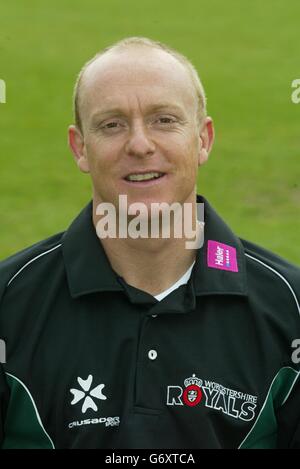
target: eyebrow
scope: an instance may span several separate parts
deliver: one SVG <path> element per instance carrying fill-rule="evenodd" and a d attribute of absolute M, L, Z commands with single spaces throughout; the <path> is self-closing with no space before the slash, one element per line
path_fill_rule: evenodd
<path fill-rule="evenodd" d="M 167 110 L 175 112 L 182 114 L 184 113 L 183 109 L 179 106 L 175 104 L 161 103 L 159 104 L 155 104 L 148 107 L 146 113 L 149 114 L 160 111 L 167 111 Z M 95 113 L 92 117 L 92 122 L 94 122 L 102 118 L 110 116 L 124 116 L 126 115 L 124 111 L 120 108 L 118 107 L 112 107 L 114 108 L 109 108 L 105 110 L 95 112 Z"/>

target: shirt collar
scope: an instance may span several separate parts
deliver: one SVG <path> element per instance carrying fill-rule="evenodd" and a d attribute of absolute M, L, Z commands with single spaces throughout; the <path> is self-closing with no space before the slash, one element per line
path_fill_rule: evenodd
<path fill-rule="evenodd" d="M 111 267 L 100 240 L 97 236 L 95 228 L 92 219 L 92 202 L 90 202 L 81 212 L 73 222 L 63 236 L 62 241 L 62 248 L 63 254 L 71 296 L 75 298 L 86 294 L 104 291 L 117 291 L 123 289 L 118 281 L 118 277 Z"/>
<path fill-rule="evenodd" d="M 204 244 L 197 252 L 197 256 L 184 303 L 184 308 L 188 307 L 186 300 L 192 309 L 195 304 L 195 295 L 247 295 L 245 258 L 243 246 L 240 240 L 215 211 L 203 196 L 197 196 L 197 203 L 204 203 Z M 82 211 L 64 234 L 62 240 L 62 246 L 63 254 L 71 296 L 75 298 L 86 294 L 105 291 L 125 291 L 132 301 L 136 303 L 153 303 L 159 309 L 159 304 L 164 304 L 167 297 L 159 303 L 150 295 L 126 284 L 113 270 L 97 235 L 92 220 L 92 201 Z M 238 271 L 236 272 L 220 269 L 208 266 L 207 255 L 208 240 L 227 245 L 235 249 Z M 176 295 L 184 290 L 183 286 L 173 292 L 169 296 L 173 295 L 175 300 Z"/>
<path fill-rule="evenodd" d="M 232 231 L 202 195 L 197 195 L 197 203 L 204 203 L 204 219 L 205 223 L 204 230 L 204 242 L 202 247 L 197 251 L 197 260 L 193 270 L 193 276 L 196 295 L 212 295 L 216 294 L 235 295 L 247 295 L 246 268 L 246 259 L 242 242 Z M 209 242 L 213 242 L 214 246 L 223 245 L 233 248 L 232 255 L 236 255 L 237 271 L 226 270 L 208 266 L 208 248 Z"/>

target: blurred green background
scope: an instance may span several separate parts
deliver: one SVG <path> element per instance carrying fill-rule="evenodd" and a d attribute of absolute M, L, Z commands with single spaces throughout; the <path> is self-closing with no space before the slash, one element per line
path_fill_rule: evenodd
<path fill-rule="evenodd" d="M 0 10 L 0 79 L 5 80 L 7 88 L 7 104 L 0 104 L 0 214 L 1 218 L 0 259 L 39 240 L 65 229 L 90 198 L 91 191 L 89 179 L 78 171 L 67 145 L 67 125 L 72 122 L 72 91 L 76 76 L 84 62 L 105 46 L 126 36 L 141 35 L 165 42 L 188 56 L 199 71 L 208 96 L 208 112 L 215 120 L 216 142 L 208 163 L 199 172 L 199 192 L 206 196 L 239 236 L 253 241 L 295 262 L 300 263 L 299 237 L 300 233 L 300 106 L 291 102 L 291 81 L 300 77 L 300 0 L 209 0 L 188 0 L 181 2 L 166 0 L 111 0 L 107 2 L 99 0 L 2 0 Z"/>

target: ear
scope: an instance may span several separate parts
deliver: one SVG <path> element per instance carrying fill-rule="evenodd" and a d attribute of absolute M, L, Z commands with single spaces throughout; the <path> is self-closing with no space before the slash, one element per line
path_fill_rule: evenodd
<path fill-rule="evenodd" d="M 75 125 L 71 125 L 68 129 L 68 142 L 78 167 L 81 171 L 85 173 L 89 173 L 90 171 L 85 147 L 84 138 L 80 130 Z"/>
<path fill-rule="evenodd" d="M 214 134 L 215 136 L 214 130 L 213 121 L 210 117 L 206 117 L 200 128 L 200 147 L 198 157 L 198 166 L 200 166 L 204 164 L 208 159 L 209 154 L 211 150 L 214 140 Z"/>

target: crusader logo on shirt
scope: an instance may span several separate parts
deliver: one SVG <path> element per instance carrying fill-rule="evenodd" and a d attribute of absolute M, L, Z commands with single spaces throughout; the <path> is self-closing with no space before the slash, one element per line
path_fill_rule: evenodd
<path fill-rule="evenodd" d="M 169 406 L 184 406 L 195 407 L 199 405 L 221 412 L 229 416 L 245 421 L 251 421 L 255 416 L 255 410 L 257 406 L 257 396 L 227 388 L 220 384 L 213 381 L 200 379 L 194 373 L 192 376 L 184 380 L 184 387 L 171 385 L 167 387 L 167 400 L 166 404 Z"/>
<path fill-rule="evenodd" d="M 81 401 L 82 401 L 82 406 L 81 410 L 84 414 L 88 409 L 92 409 L 93 411 L 97 411 L 98 407 L 96 404 L 95 399 L 106 400 L 107 398 L 102 391 L 106 384 L 100 384 L 95 387 L 91 389 L 93 380 L 93 376 L 89 375 L 85 380 L 80 377 L 77 378 L 78 383 L 82 389 L 75 389 L 73 388 L 69 390 L 73 395 L 73 399 L 70 405 L 74 405 Z"/>
<path fill-rule="evenodd" d="M 106 427 L 118 427 L 120 423 L 120 416 L 111 416 L 95 415 L 94 413 L 98 411 L 99 400 L 103 401 L 107 400 L 107 396 L 103 392 L 105 385 L 104 383 L 93 386 L 93 375 L 89 375 L 86 379 L 77 376 L 77 381 L 81 389 L 71 388 L 70 392 L 73 396 L 71 403 L 72 407 L 80 403 L 81 411 L 82 415 L 88 412 L 88 418 L 74 421 L 68 423 L 68 429 L 75 429 L 89 425 L 102 425 Z M 91 415 L 91 411 L 93 411 L 92 417 Z"/>

